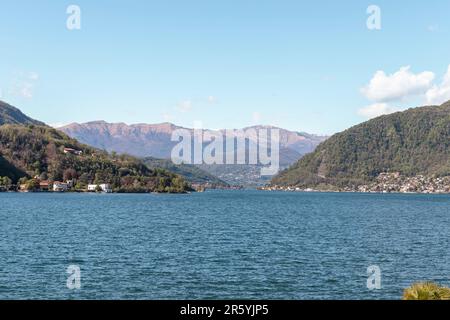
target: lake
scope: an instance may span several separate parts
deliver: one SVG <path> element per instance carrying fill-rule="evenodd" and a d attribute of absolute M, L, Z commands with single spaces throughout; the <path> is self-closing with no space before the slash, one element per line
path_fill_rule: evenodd
<path fill-rule="evenodd" d="M 450 195 L 266 192 L 252 190 L 236 191 L 212 191 L 183 195 L 136 194 L 108 194 L 0 193 L 0 299 L 268 299 L 400 299 L 404 288 L 417 281 L 430 280 L 450 286 Z M 381 290 L 367 289 L 367 267 L 377 264 L 381 271 Z M 67 286 L 67 269 L 72 264 L 81 269 L 81 289 L 70 290 Z"/>

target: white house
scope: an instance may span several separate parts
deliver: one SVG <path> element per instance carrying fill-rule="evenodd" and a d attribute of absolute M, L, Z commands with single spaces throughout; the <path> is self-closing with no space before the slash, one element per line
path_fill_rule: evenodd
<path fill-rule="evenodd" d="M 107 193 L 111 193 L 112 191 L 112 189 L 110 185 L 108 184 L 98 184 L 100 185 L 94 184 L 89 184 L 88 187 L 88 191 L 97 191 L 98 187 L 100 187 L 102 191 L 103 192 Z"/>
<path fill-rule="evenodd" d="M 63 150 L 65 154 L 69 154 L 82 155 L 83 152 L 81 150 L 77 150 L 70 148 L 64 148 L 64 150 Z"/>
<path fill-rule="evenodd" d="M 68 190 L 68 185 L 69 184 L 57 181 L 53 183 L 53 191 L 60 192 L 64 192 Z"/>

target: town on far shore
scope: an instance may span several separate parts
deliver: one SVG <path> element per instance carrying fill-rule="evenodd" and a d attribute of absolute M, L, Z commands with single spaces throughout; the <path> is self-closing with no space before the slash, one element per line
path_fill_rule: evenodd
<path fill-rule="evenodd" d="M 274 191 L 288 191 L 311 192 L 348 192 L 371 193 L 411 193 L 434 194 L 450 194 L 450 176 L 438 177 L 428 177 L 423 175 L 419 175 L 411 177 L 405 176 L 398 172 L 386 172 L 384 173 L 380 173 L 374 181 L 370 183 L 362 185 L 346 186 L 341 188 L 333 187 L 328 189 L 310 188 L 306 188 L 298 186 L 287 186 L 269 185 L 259 188 L 259 190 Z"/>

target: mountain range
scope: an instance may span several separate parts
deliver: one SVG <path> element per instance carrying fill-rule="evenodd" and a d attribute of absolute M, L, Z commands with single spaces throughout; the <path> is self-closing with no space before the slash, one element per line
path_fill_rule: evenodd
<path fill-rule="evenodd" d="M 82 142 L 110 152 L 124 153 L 140 157 L 151 157 L 170 160 L 172 148 L 178 143 L 171 140 L 172 132 L 178 129 L 187 129 L 193 133 L 193 129 L 180 127 L 170 123 L 152 124 L 134 124 L 130 125 L 123 123 L 108 123 L 104 121 L 95 121 L 86 123 L 74 123 L 58 128 L 70 136 Z M 280 164 L 282 168 L 289 166 L 304 155 L 313 151 L 319 143 L 323 141 L 328 137 L 299 132 L 295 132 L 270 126 L 255 126 L 246 128 L 242 130 L 253 129 L 257 130 L 275 128 L 280 130 Z M 202 164 L 200 168 L 231 184 L 258 185 L 266 183 L 268 178 L 260 177 L 258 165 L 208 165 Z M 226 129 L 214 131 L 224 135 Z"/>
<path fill-rule="evenodd" d="M 441 177 L 450 176 L 450 101 L 439 106 L 425 106 L 378 117 L 350 128 L 334 135 L 318 146 L 315 151 L 303 157 L 288 169 L 281 172 L 272 180 L 272 185 L 285 186 L 295 186 L 323 190 L 327 190 L 361 186 L 375 181 L 381 174 L 394 173 L 407 177 L 423 176 L 428 177 Z"/>

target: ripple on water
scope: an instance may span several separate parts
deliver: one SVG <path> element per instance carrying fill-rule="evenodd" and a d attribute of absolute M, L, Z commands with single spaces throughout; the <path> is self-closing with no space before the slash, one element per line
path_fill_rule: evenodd
<path fill-rule="evenodd" d="M 157 195 L 31 194 L 0 193 L 0 295 L 4 299 L 217 299 L 221 298 L 282 299 L 399 299 L 404 287 L 421 280 L 433 280 L 445 285 L 450 285 L 450 254 L 448 249 L 450 240 L 450 197 L 435 195 L 291 193 L 247 191 L 209 191 L 201 194 L 181 195 Z M 379 265 L 382 271 L 382 290 L 370 291 L 366 289 L 367 269 L 369 265 Z M 66 288 L 67 266 L 75 264 L 81 267 L 81 290 L 73 291 Z"/>

